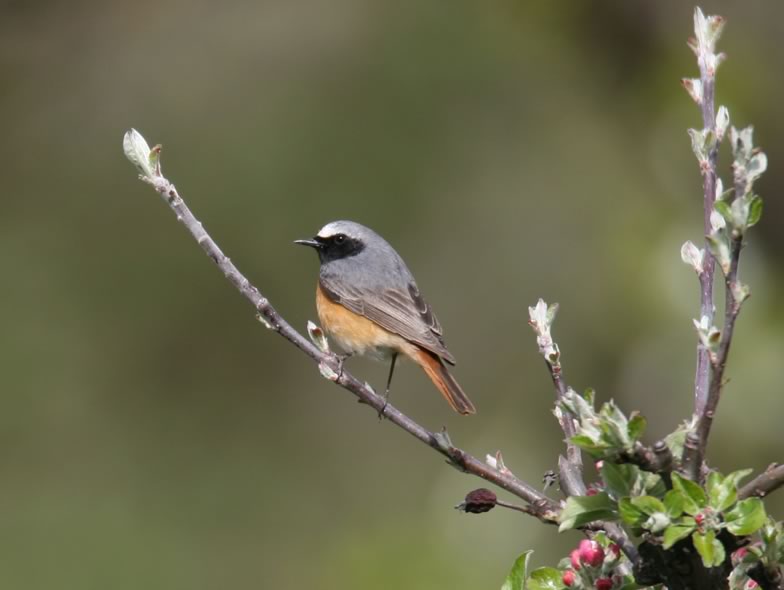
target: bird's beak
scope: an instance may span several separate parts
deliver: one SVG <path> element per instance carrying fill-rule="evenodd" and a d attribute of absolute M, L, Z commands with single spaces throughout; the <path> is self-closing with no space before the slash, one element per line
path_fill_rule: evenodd
<path fill-rule="evenodd" d="M 308 246 L 319 250 L 323 246 L 320 242 L 314 239 L 304 239 L 302 240 L 295 240 L 294 243 L 296 244 Z"/>

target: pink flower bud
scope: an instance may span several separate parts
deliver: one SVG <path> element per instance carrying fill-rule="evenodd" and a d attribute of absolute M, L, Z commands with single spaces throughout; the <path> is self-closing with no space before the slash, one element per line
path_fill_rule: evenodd
<path fill-rule="evenodd" d="M 581 569 L 580 556 L 579 550 L 575 548 L 570 554 L 570 560 L 572 567 L 576 570 Z"/>
<path fill-rule="evenodd" d="M 613 586 L 612 580 L 608 578 L 600 578 L 596 580 L 595 585 L 596 590 L 611 590 Z"/>
<path fill-rule="evenodd" d="M 746 583 L 745 588 L 745 590 L 750 590 L 755 589 L 759 587 L 759 584 L 754 580 L 750 580 Z"/>
<path fill-rule="evenodd" d="M 614 558 L 617 558 L 620 554 L 621 551 L 619 546 L 615 543 L 611 543 L 608 548 L 609 550 L 612 554 Z"/>
<path fill-rule="evenodd" d="M 570 587 L 574 584 L 576 577 L 574 571 L 570 570 L 566 570 L 562 576 L 562 581 L 565 586 Z"/>
<path fill-rule="evenodd" d="M 595 462 L 595 467 L 597 471 L 601 470 L 604 464 L 604 462 L 603 460 L 599 460 Z"/>
<path fill-rule="evenodd" d="M 583 539 L 578 546 L 579 558 L 582 563 L 594 567 L 599 567 L 604 560 L 605 554 L 598 542 L 591 540 Z"/>
<path fill-rule="evenodd" d="M 741 562 L 748 552 L 748 549 L 745 547 L 741 547 L 732 554 L 731 558 L 734 565 L 736 565 Z"/>

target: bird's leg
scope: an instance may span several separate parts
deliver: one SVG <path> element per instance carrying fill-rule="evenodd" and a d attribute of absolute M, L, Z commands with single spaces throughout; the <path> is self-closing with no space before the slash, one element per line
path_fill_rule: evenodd
<path fill-rule="evenodd" d="M 385 391 L 382 397 L 383 397 L 384 403 L 382 407 L 379 411 L 379 419 L 381 419 L 388 404 L 388 398 L 389 396 L 391 383 L 398 354 L 399 353 L 395 352 L 392 357 L 390 369 L 386 385 Z"/>
<path fill-rule="evenodd" d="M 343 354 L 334 353 L 338 361 L 338 379 L 342 378 L 343 372 L 344 364 L 347 359 L 353 356 L 354 352 L 347 352 Z"/>

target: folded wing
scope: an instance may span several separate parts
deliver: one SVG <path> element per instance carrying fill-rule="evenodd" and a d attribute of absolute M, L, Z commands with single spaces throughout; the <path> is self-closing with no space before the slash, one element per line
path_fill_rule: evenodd
<path fill-rule="evenodd" d="M 322 276 L 320 280 L 321 287 L 329 298 L 350 310 L 369 319 L 389 331 L 399 335 L 440 357 L 451 364 L 455 365 L 455 360 L 444 344 L 441 326 L 428 303 L 424 300 L 414 282 L 410 282 L 406 291 L 394 289 L 373 290 L 347 285 L 342 281 Z"/>

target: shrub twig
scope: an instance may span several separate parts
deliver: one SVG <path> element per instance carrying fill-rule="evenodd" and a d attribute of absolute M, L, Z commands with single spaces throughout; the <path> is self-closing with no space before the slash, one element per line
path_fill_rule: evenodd
<path fill-rule="evenodd" d="M 162 174 L 160 166 L 160 145 L 150 149 L 142 136 L 134 129 L 125 134 L 124 147 L 126 155 L 140 172 L 140 178 L 155 189 L 211 260 L 217 265 L 227 279 L 254 307 L 261 322 L 298 348 L 318 364 L 321 375 L 354 394 L 359 400 L 375 409 L 380 415 L 444 456 L 452 466 L 490 482 L 526 501 L 539 519 L 548 522 L 555 522 L 557 518 L 558 504 L 507 470 L 503 471 L 494 468 L 452 444 L 446 432 L 435 433 L 428 430 L 390 404 L 367 384 L 360 381 L 343 368 L 337 355 L 322 350 L 292 327 L 222 251 L 191 211 L 172 183 Z"/>

